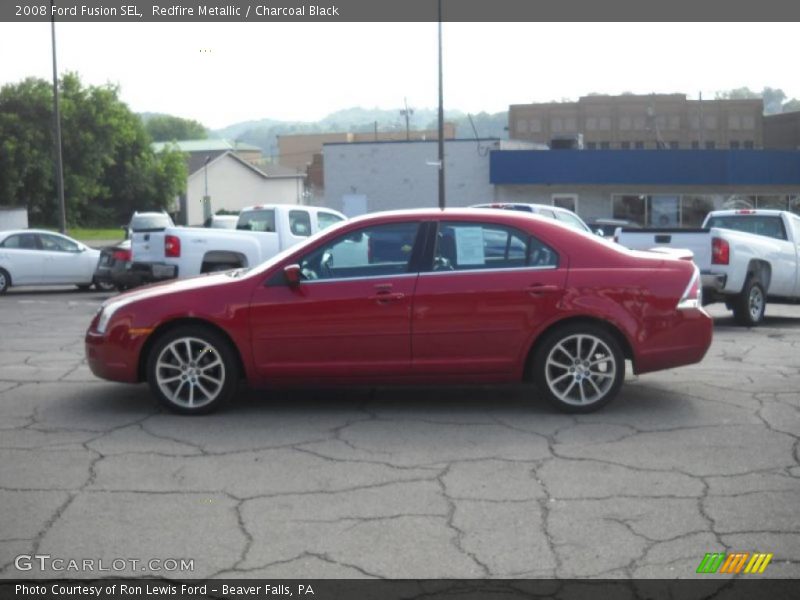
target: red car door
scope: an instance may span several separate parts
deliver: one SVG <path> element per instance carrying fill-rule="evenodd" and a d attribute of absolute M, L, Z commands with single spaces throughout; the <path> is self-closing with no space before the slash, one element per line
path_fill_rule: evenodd
<path fill-rule="evenodd" d="M 279 275 L 255 290 L 251 303 L 251 330 L 254 361 L 260 376 L 267 380 L 330 378 L 353 380 L 366 375 L 404 375 L 409 372 L 411 359 L 410 326 L 411 309 L 418 273 L 412 267 L 412 254 L 420 223 L 412 222 L 372 226 L 356 232 L 349 232 L 297 258 L 305 279 L 297 286 L 288 286 Z"/>
<path fill-rule="evenodd" d="M 421 273 L 416 291 L 412 320 L 412 373 L 420 376 L 433 374 L 510 376 L 515 373 L 527 351 L 532 331 L 551 316 L 563 292 L 566 279 L 566 258 L 558 256 L 555 251 L 524 232 L 504 226 L 477 222 L 441 222 L 434 253 L 433 271 Z"/>

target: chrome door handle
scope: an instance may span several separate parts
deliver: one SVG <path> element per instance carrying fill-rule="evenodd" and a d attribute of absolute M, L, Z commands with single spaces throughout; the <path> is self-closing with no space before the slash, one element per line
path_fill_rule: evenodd
<path fill-rule="evenodd" d="M 560 286 L 552 284 L 534 284 L 525 289 L 529 293 L 535 295 L 546 293 L 552 293 L 560 291 Z"/>
<path fill-rule="evenodd" d="M 385 303 L 391 301 L 395 301 L 403 299 L 406 294 L 397 292 L 394 293 L 387 290 L 383 291 L 380 291 L 374 295 L 370 296 L 369 299 L 381 303 Z"/>

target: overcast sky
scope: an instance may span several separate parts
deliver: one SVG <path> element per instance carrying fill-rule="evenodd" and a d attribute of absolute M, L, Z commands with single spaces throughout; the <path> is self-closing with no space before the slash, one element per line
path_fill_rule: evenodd
<path fill-rule="evenodd" d="M 163 112 L 197 120 L 214 129 L 249 119 L 317 120 L 334 111 L 355 106 L 389 108 L 400 107 L 407 96 L 410 107 L 437 107 L 437 23 L 234 23 L 230 24 L 104 23 L 58 23 L 57 34 L 59 72 L 78 71 L 85 84 L 119 83 L 123 100 L 135 111 Z M 744 86 L 760 91 L 764 86 L 782 88 L 789 97 L 800 97 L 800 78 L 795 67 L 800 26 L 795 23 L 658 24 L 556 23 L 445 23 L 444 28 L 445 108 L 477 113 L 505 111 L 510 104 L 573 98 L 592 92 L 684 93 L 712 98 L 715 91 Z M 0 23 L 0 85 L 35 76 L 49 79 L 52 75 L 49 23 Z"/>

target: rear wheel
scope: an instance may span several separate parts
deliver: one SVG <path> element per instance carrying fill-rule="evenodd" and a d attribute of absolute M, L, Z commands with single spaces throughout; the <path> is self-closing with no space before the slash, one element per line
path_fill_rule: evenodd
<path fill-rule="evenodd" d="M 597 410 L 613 399 L 619 391 L 624 378 L 625 366 L 623 353 L 617 340 L 601 327 L 589 324 L 576 324 L 562 327 L 547 335 L 537 350 L 533 360 L 532 373 L 534 382 L 547 399 L 560 410 L 571 413 L 585 413 Z"/>
<path fill-rule="evenodd" d="M 0 294 L 5 294 L 11 284 L 11 279 L 9 274 L 5 269 L 0 268 Z"/>
<path fill-rule="evenodd" d="M 754 277 L 749 277 L 740 295 L 736 297 L 733 303 L 733 307 L 734 319 L 738 324 L 750 327 L 759 325 L 763 321 L 765 312 L 766 302 L 766 295 L 763 287 L 760 281 Z"/>
<path fill-rule="evenodd" d="M 99 291 L 105 292 L 112 291 L 116 289 L 114 284 L 110 282 L 104 281 L 94 280 L 94 287 Z"/>
<path fill-rule="evenodd" d="M 230 344 L 221 334 L 201 326 L 185 326 L 169 331 L 155 343 L 148 356 L 147 369 L 147 380 L 152 392 L 162 404 L 172 411 L 184 414 L 204 414 L 214 411 L 236 394 L 239 376 L 238 362 Z"/>

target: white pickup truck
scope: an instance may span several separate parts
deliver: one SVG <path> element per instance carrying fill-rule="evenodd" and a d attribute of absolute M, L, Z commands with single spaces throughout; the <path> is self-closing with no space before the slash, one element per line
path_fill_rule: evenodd
<path fill-rule="evenodd" d="M 144 283 L 179 277 L 188 277 L 210 272 L 253 266 L 266 260 L 283 250 L 330 226 L 347 219 L 344 215 L 334 210 L 316 207 L 293 205 L 261 205 L 242 208 L 235 230 L 187 227 L 169 227 L 153 232 L 134 232 L 132 236 L 132 261 L 129 268 L 138 275 L 138 280 Z"/>
<path fill-rule="evenodd" d="M 618 243 L 630 248 L 647 250 L 662 246 L 691 250 L 702 275 L 704 304 L 722 301 L 733 311 L 736 321 L 742 325 L 755 326 L 763 320 L 767 301 L 779 303 L 794 303 L 800 301 L 800 217 L 790 212 L 764 209 L 715 210 L 708 214 L 701 229 L 623 229 L 619 232 Z"/>

